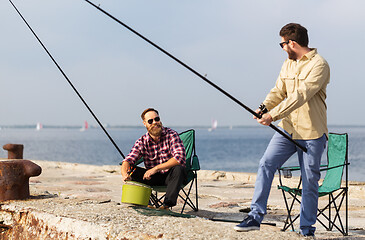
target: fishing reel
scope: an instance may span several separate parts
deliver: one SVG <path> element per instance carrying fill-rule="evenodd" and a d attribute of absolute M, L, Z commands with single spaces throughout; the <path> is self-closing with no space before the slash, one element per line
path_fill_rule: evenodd
<path fill-rule="evenodd" d="M 259 107 L 260 111 L 258 114 L 259 116 L 259 118 L 261 118 L 263 114 L 267 113 L 268 111 L 268 110 L 265 105 L 265 104 L 262 103 Z"/>

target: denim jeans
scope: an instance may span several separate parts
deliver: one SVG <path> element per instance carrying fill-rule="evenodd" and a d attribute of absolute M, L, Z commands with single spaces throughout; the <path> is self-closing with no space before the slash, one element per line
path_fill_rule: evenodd
<path fill-rule="evenodd" d="M 300 227 L 302 234 L 314 233 L 315 229 L 312 225 L 314 225 L 316 221 L 318 202 L 318 182 L 320 178 L 320 169 L 321 157 L 325 148 L 327 139 L 325 135 L 317 139 L 311 140 L 296 140 L 299 144 L 307 148 L 307 152 L 304 152 L 293 143 L 278 133 L 275 133 L 268 146 L 263 156 L 260 161 L 256 180 L 254 193 L 251 205 L 251 210 L 249 214 L 251 216 L 257 221 L 261 223 L 267 211 L 267 203 L 274 175 L 277 169 L 281 167 L 295 152 L 297 152 L 302 178 L 302 200 L 300 210 Z"/>

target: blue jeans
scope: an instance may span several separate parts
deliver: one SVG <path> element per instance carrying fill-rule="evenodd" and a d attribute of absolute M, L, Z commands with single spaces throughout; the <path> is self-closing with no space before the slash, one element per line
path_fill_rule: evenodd
<path fill-rule="evenodd" d="M 305 153 L 293 143 L 278 133 L 275 133 L 268 146 L 260 162 L 256 180 L 254 193 L 252 201 L 250 215 L 257 221 L 261 223 L 267 211 L 267 203 L 274 175 L 277 169 L 281 167 L 295 152 L 297 152 L 302 178 L 302 200 L 300 210 L 300 227 L 302 234 L 314 233 L 315 229 L 312 225 L 314 225 L 316 221 L 318 202 L 318 182 L 320 178 L 320 169 L 321 157 L 325 148 L 327 139 L 325 135 L 317 139 L 311 140 L 296 140 L 299 144 L 307 148 L 307 152 Z"/>

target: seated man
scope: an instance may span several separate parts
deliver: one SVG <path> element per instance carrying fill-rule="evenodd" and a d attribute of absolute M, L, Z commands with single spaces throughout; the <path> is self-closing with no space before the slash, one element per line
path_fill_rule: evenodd
<path fill-rule="evenodd" d="M 149 185 L 167 186 L 166 194 L 164 200 L 162 208 L 167 209 L 176 205 L 177 199 L 181 184 L 185 181 L 186 177 L 185 164 L 186 159 L 184 145 L 177 132 L 169 128 L 163 127 L 160 119 L 158 111 L 152 108 L 148 108 L 140 115 L 148 132 L 136 141 L 131 151 L 122 162 L 121 171 L 123 181 L 131 180 L 143 183 Z M 146 169 L 138 167 L 134 168 L 133 166 L 140 158 L 143 158 Z"/>

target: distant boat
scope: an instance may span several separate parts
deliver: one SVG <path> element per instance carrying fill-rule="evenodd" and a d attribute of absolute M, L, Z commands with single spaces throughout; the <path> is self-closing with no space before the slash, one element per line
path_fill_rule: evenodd
<path fill-rule="evenodd" d="M 218 121 L 214 119 L 212 120 L 212 124 L 211 128 L 208 129 L 208 131 L 212 131 L 216 129 L 218 124 Z"/>
<path fill-rule="evenodd" d="M 88 129 L 88 122 L 86 121 L 85 120 L 84 125 L 80 130 L 80 131 L 84 131 Z"/>
<path fill-rule="evenodd" d="M 36 130 L 39 131 L 44 127 L 42 125 L 39 121 L 36 126 Z"/>

